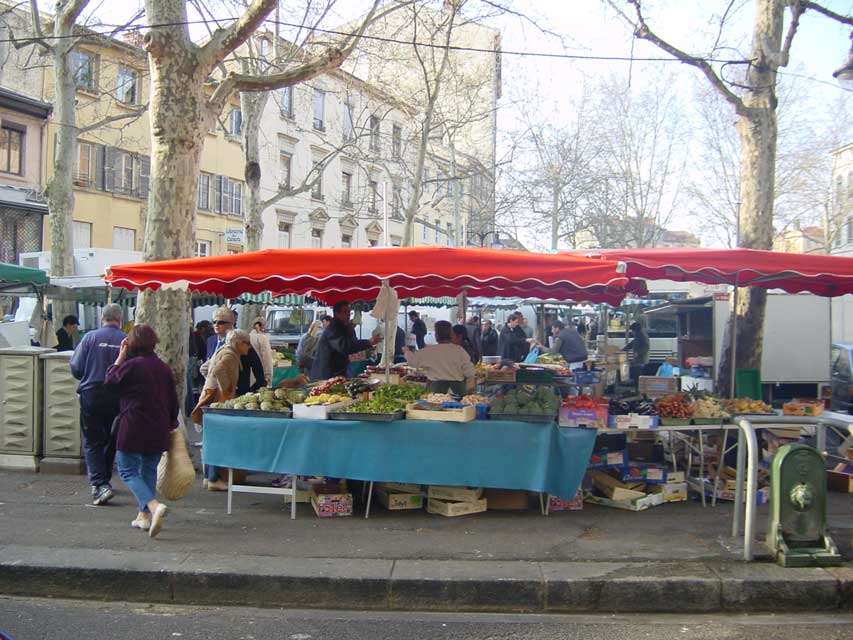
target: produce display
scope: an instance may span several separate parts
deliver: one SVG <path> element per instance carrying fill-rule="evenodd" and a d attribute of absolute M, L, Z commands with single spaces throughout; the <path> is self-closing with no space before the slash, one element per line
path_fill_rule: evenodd
<path fill-rule="evenodd" d="M 629 398 L 619 399 L 611 399 L 609 405 L 609 413 L 613 415 L 626 415 L 633 414 L 649 416 L 657 415 L 657 409 L 654 401 L 642 396 Z"/>
<path fill-rule="evenodd" d="M 381 399 L 398 400 L 407 403 L 413 402 L 419 399 L 425 390 L 422 386 L 415 384 L 407 384 L 391 384 L 379 386 L 372 394 L 373 399 Z"/>
<path fill-rule="evenodd" d="M 728 401 L 727 406 L 728 411 L 733 414 L 769 414 L 773 413 L 772 407 L 761 401 L 747 398 L 740 398 Z"/>
<path fill-rule="evenodd" d="M 295 349 L 288 347 L 279 350 L 273 351 L 272 355 L 275 362 L 276 361 L 286 361 L 284 360 L 294 361 L 296 358 Z"/>
<path fill-rule="evenodd" d="M 598 410 L 607 405 L 607 401 L 601 398 L 597 398 L 587 395 L 580 395 L 578 396 L 570 396 L 565 399 L 562 404 L 562 408 L 575 409 L 587 409 Z M 610 401 L 612 407 L 613 401 Z"/>
<path fill-rule="evenodd" d="M 345 391 L 350 397 L 355 398 L 371 391 L 374 387 L 366 379 L 356 378 L 348 381 L 344 384 Z"/>
<path fill-rule="evenodd" d="M 304 405 L 326 405 L 335 404 L 351 400 L 349 394 L 331 393 L 321 393 L 321 394 L 310 396 L 304 400 Z"/>
<path fill-rule="evenodd" d="M 672 419 L 690 419 L 693 415 L 693 409 L 682 394 L 662 398 L 658 400 L 656 405 L 657 411 L 661 418 Z"/>
<path fill-rule="evenodd" d="M 501 396 L 494 398 L 490 404 L 490 411 L 496 414 L 532 415 L 551 416 L 556 415 L 560 406 L 560 401 L 551 388 L 547 387 L 530 388 L 522 386 L 512 390 Z"/>
<path fill-rule="evenodd" d="M 427 403 L 431 404 L 440 405 L 445 402 L 455 402 L 455 398 L 451 394 L 443 393 L 428 393 L 420 398 Z"/>
<path fill-rule="evenodd" d="M 567 363 L 561 354 L 554 354 L 546 353 L 538 356 L 536 360 L 536 364 L 543 364 L 554 365 L 567 366 Z"/>
<path fill-rule="evenodd" d="M 331 393 L 336 394 L 343 394 L 347 392 L 346 388 L 347 378 L 341 376 L 332 378 L 313 386 L 309 394 L 309 397 L 319 396 L 318 395 Z"/>
<path fill-rule="evenodd" d="M 390 398 L 377 398 L 375 397 L 368 400 L 362 400 L 341 409 L 342 412 L 350 413 L 371 414 L 389 414 L 405 410 L 406 406 L 406 401 Z"/>
<path fill-rule="evenodd" d="M 462 404 L 472 405 L 483 404 L 488 404 L 490 400 L 486 397 L 478 394 L 470 394 L 465 396 L 461 400 Z"/>
<path fill-rule="evenodd" d="M 288 411 L 292 405 L 303 402 L 307 395 L 304 391 L 266 388 L 262 388 L 255 393 L 248 393 L 233 399 L 224 402 L 211 404 L 211 408 L 222 409 L 277 411 Z"/>
<path fill-rule="evenodd" d="M 725 410 L 720 400 L 713 397 L 709 396 L 695 400 L 692 404 L 694 418 L 705 419 L 729 418 L 729 414 Z"/>

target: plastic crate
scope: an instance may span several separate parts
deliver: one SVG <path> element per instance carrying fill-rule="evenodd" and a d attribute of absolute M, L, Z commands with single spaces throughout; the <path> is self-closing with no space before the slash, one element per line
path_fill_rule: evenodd
<path fill-rule="evenodd" d="M 763 400 L 762 393 L 760 375 L 760 370 L 756 369 L 737 369 L 735 376 L 735 397 L 740 398 L 748 398 L 758 400 Z"/>

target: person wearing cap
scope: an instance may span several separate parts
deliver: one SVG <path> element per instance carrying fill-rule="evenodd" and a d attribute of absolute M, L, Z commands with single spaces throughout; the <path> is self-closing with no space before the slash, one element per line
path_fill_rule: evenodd
<path fill-rule="evenodd" d="M 259 315 L 253 322 L 253 327 L 250 336 L 252 347 L 257 353 L 261 361 L 267 383 L 272 385 L 273 375 L 273 368 L 274 364 L 271 345 L 269 339 L 265 334 L 265 319 Z"/>
<path fill-rule="evenodd" d="M 115 388 L 104 385 L 107 369 L 114 363 L 127 336 L 120 329 L 123 311 L 119 305 L 112 303 L 105 306 L 102 313 L 102 328 L 87 333 L 76 348 L 70 362 L 71 374 L 79 381 L 78 392 L 80 400 L 80 421 L 84 454 L 94 505 L 106 505 L 114 496 L 111 482 L 116 449 L 116 437 L 112 430 L 113 423 L 119 414 L 119 397 Z"/>

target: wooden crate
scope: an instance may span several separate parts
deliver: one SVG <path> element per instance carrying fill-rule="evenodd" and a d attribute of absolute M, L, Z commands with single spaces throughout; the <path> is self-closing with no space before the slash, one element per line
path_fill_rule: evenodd
<path fill-rule="evenodd" d="M 433 514 L 442 515 L 448 517 L 452 517 L 483 512 L 487 511 L 487 499 L 482 499 L 471 502 L 452 502 L 429 498 L 427 505 L 427 511 Z"/>
<path fill-rule="evenodd" d="M 486 382 L 516 382 L 516 370 L 507 371 L 503 370 L 496 370 L 490 369 L 486 371 Z"/>
<path fill-rule="evenodd" d="M 443 500 L 466 502 L 473 502 L 482 498 L 484 489 L 480 488 L 476 488 L 433 485 L 428 488 L 428 497 Z"/>
<path fill-rule="evenodd" d="M 419 492 L 399 492 L 388 489 L 382 486 L 377 488 L 377 495 L 380 502 L 387 510 L 415 510 L 423 508 L 423 495 Z"/>
<path fill-rule="evenodd" d="M 476 407 L 472 405 L 465 405 L 460 408 L 451 408 L 440 411 L 418 409 L 418 403 L 412 403 L 407 406 L 406 418 L 410 420 L 424 420 L 439 421 L 462 422 L 468 422 L 473 421 L 476 417 Z"/>

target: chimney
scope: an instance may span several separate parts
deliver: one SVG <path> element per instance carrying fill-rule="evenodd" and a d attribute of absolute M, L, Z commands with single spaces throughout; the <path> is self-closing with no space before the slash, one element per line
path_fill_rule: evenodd
<path fill-rule="evenodd" d="M 134 29 L 134 30 L 127 31 L 123 34 L 121 38 L 123 42 L 131 46 L 139 48 L 144 48 L 144 35 L 138 30 Z"/>

